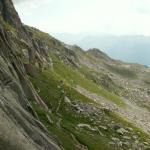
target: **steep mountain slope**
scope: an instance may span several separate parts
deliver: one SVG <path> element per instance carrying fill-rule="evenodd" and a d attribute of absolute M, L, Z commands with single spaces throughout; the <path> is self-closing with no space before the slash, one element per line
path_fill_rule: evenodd
<path fill-rule="evenodd" d="M 7 149 L 22 150 L 31 149 L 29 150 L 44 149 L 48 149 L 57 150 L 59 149 L 48 133 L 46 129 L 36 118 L 36 112 L 34 112 L 28 100 L 32 98 L 35 100 L 43 107 L 48 110 L 48 108 L 40 98 L 32 86 L 27 76 L 25 67 L 30 69 L 34 68 L 34 71 L 39 70 L 39 65 L 37 68 L 35 64 L 40 64 L 40 68 L 45 66 L 43 62 L 45 62 L 47 66 L 50 62 L 48 57 L 42 53 L 42 50 L 38 43 L 33 39 L 31 39 L 25 28 L 23 26 L 10 0 L 0 0 L 0 149 L 2 150 Z M 39 46 L 38 49 L 35 45 Z M 23 59 L 26 58 L 26 60 Z"/>
<path fill-rule="evenodd" d="M 74 140 L 75 137 L 80 144 L 80 150 L 83 145 L 90 149 L 108 149 L 121 148 L 126 149 L 130 148 L 135 149 L 140 146 L 142 149 L 147 148 L 149 144 L 146 146 L 141 146 L 143 144 L 132 139 L 135 135 L 136 129 L 131 124 L 126 122 L 123 118 L 125 118 L 149 134 L 149 128 L 150 114 L 148 110 L 143 107 L 149 106 L 149 97 L 148 92 L 149 86 L 145 84 L 144 79 L 148 79 L 149 69 L 144 66 L 140 65 L 124 63 L 119 61 L 115 61 L 105 54 L 97 49 L 93 49 L 86 52 L 77 46 L 73 46 L 67 45 L 58 41 L 44 33 L 33 28 L 27 27 L 29 32 L 31 32 L 33 37 L 39 39 L 46 41 L 49 50 L 49 55 L 52 59 L 53 65 L 52 69 L 43 72 L 43 73 L 31 78 L 31 80 L 37 90 L 46 103 L 52 110 L 51 117 L 55 118 L 49 126 L 43 117 L 47 115 L 47 113 L 40 110 L 39 106 L 35 104 L 32 105 L 38 110 L 41 119 L 51 132 L 56 135 L 57 138 L 66 149 L 77 149 L 77 147 L 71 147 L 74 145 L 78 146 Z M 131 131 L 124 135 L 118 137 L 118 133 L 114 129 L 119 124 L 119 128 L 127 129 L 131 127 L 132 133 Z M 94 138 L 90 137 L 90 133 L 86 134 L 87 139 L 81 138 L 89 129 L 93 130 L 98 133 L 92 133 Z M 65 142 L 66 136 L 73 136 L 73 140 L 69 138 L 69 144 Z M 136 85 L 138 90 L 135 89 L 134 82 L 138 81 Z M 143 102 L 139 101 L 141 95 Z M 99 114 L 94 117 L 98 112 L 103 112 Z M 118 145 L 118 147 L 112 146 L 113 144 Z M 132 84 L 127 86 L 127 82 Z M 91 114 L 91 105 L 93 109 Z M 140 96 L 136 96 L 138 92 Z M 78 126 L 83 129 L 78 129 Z"/>
<path fill-rule="evenodd" d="M 61 149 L 72 150 L 117 150 L 140 149 L 145 150 L 150 148 L 150 135 L 149 124 L 150 120 L 149 103 L 150 94 L 149 89 L 149 77 L 150 69 L 140 65 L 123 63 L 112 59 L 101 51 L 94 49 L 85 52 L 80 47 L 67 45 L 44 33 L 34 28 L 23 25 L 20 20 L 17 13 L 14 8 L 11 0 L 0 0 L 0 149 L 17 150 L 37 149 L 42 150 L 57 150 Z"/>

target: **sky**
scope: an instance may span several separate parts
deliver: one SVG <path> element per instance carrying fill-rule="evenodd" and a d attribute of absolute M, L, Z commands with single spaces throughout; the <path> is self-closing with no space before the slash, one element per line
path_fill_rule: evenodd
<path fill-rule="evenodd" d="M 13 0 L 16 8 L 22 20 L 22 22 L 28 25 L 33 26 L 42 30 L 49 33 L 71 33 L 75 34 L 82 33 L 103 33 L 119 35 L 125 34 L 126 35 L 146 35 L 144 36 L 150 35 L 150 0 Z"/>

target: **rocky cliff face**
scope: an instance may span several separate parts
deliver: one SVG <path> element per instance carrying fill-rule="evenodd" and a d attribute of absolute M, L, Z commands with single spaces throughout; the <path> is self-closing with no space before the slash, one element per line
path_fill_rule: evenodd
<path fill-rule="evenodd" d="M 32 150 L 41 149 L 50 149 L 55 150 L 59 149 L 57 145 L 48 134 L 44 126 L 40 123 L 36 117 L 36 114 L 33 110 L 29 102 L 29 99 L 34 99 L 39 103 L 46 109 L 48 109 L 42 100 L 35 91 L 27 77 L 27 71 L 30 75 L 33 72 L 39 71 L 43 68 L 51 64 L 50 60 L 48 59 L 46 50 L 44 51 L 41 43 L 31 38 L 29 34 L 23 26 L 17 13 L 14 8 L 13 4 L 11 0 L 0 0 L 0 149 L 5 149 L 24 150 L 28 149 Z"/>
<path fill-rule="evenodd" d="M 150 142 L 149 138 L 150 130 L 150 111 L 150 91 L 149 86 L 150 82 L 149 77 L 150 73 L 150 69 L 140 65 L 126 63 L 114 60 L 102 52 L 97 49 L 92 49 L 86 52 L 77 46 L 72 46 L 61 42 L 47 34 L 42 32 L 37 29 L 23 25 L 15 9 L 11 0 L 0 0 L 0 150 L 57 150 L 61 149 L 72 150 L 125 150 L 129 149 L 138 150 L 144 150 L 150 148 Z"/>

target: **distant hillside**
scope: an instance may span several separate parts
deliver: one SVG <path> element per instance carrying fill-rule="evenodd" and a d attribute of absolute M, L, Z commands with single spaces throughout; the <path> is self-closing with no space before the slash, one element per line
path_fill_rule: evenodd
<path fill-rule="evenodd" d="M 56 37 L 65 42 L 69 42 L 71 44 L 76 44 L 80 46 L 84 49 L 94 48 L 92 47 L 98 48 L 110 55 L 112 57 L 116 59 L 118 59 L 130 62 L 138 63 L 150 66 L 150 58 L 149 60 L 150 52 L 150 37 L 148 36 L 137 35 L 123 36 L 103 35 L 96 35 L 88 36 L 85 34 L 69 34 L 63 33 L 65 34 L 55 34 Z"/>

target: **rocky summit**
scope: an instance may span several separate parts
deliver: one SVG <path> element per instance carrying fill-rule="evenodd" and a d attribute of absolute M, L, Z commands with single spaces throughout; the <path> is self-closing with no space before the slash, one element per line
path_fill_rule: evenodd
<path fill-rule="evenodd" d="M 91 150 L 146 150 L 150 149 L 150 68 L 137 64 L 126 63 L 118 60 L 114 60 L 98 49 L 91 49 L 86 51 L 75 45 L 68 45 L 37 29 L 24 25 L 21 21 L 15 9 L 11 0 L 0 0 L 0 150 Z"/>

